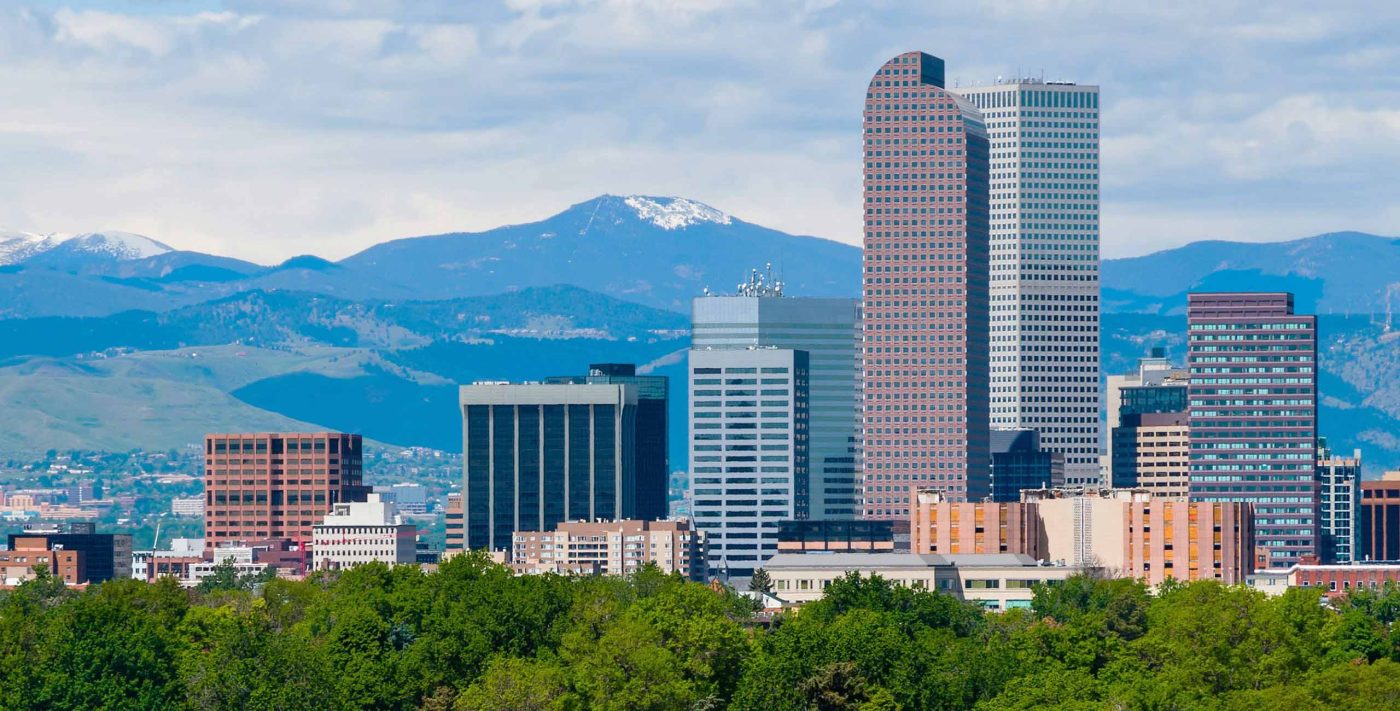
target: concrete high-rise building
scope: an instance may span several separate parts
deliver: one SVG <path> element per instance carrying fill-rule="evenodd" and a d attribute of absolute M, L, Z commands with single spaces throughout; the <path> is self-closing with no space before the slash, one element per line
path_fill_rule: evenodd
<path fill-rule="evenodd" d="M 1188 496 L 1190 485 L 1190 433 L 1187 412 L 1155 412 L 1123 414 L 1118 425 L 1112 429 L 1111 448 L 1111 485 L 1116 488 L 1132 488 L 1150 491 L 1154 496 L 1181 498 Z"/>
<path fill-rule="evenodd" d="M 1360 497 L 1358 535 L 1356 554 L 1361 561 L 1400 561 L 1400 470 L 1385 472 L 1379 480 L 1365 481 L 1360 482 Z"/>
<path fill-rule="evenodd" d="M 428 505 L 427 490 L 423 485 L 406 482 L 401 482 L 390 485 L 377 485 L 372 488 L 373 492 L 380 495 L 382 501 L 393 503 L 398 511 L 403 514 L 427 514 Z"/>
<path fill-rule="evenodd" d="M 809 359 L 809 402 L 810 518 L 827 520 L 854 519 L 860 514 L 858 473 L 860 400 L 860 307 L 856 299 L 792 297 L 782 294 L 781 283 L 759 277 L 756 271 L 747 284 L 741 284 L 737 295 L 708 295 L 692 300 L 692 346 L 694 350 L 769 347 L 806 351 Z"/>
<path fill-rule="evenodd" d="M 1099 87 L 1029 79 L 1015 79 L 990 85 L 953 89 L 981 110 L 990 144 L 990 205 L 991 426 L 1038 430 L 1044 448 L 1064 454 L 1067 484 L 1100 484 L 1099 377 L 1100 361 L 1099 240 Z"/>
<path fill-rule="evenodd" d="M 1361 450 L 1355 449 L 1351 457 L 1332 453 L 1323 438 L 1319 443 L 1317 465 L 1317 474 L 1320 490 L 1319 513 L 1319 524 L 1321 543 L 1320 559 L 1323 564 L 1352 563 L 1355 559 L 1355 546 L 1358 528 L 1360 490 L 1359 486 L 1362 478 Z"/>
<path fill-rule="evenodd" d="M 990 500 L 998 502 L 1012 502 L 1020 500 L 1020 491 L 1028 489 L 1042 489 L 1064 485 L 1064 456 L 1061 452 L 1050 451 L 1042 447 L 1039 433 L 1033 430 L 993 428 L 990 433 L 991 457 L 991 471 Z"/>
<path fill-rule="evenodd" d="M 638 388 L 635 384 L 505 383 L 479 383 L 460 387 L 459 399 L 463 418 L 465 549 L 509 550 L 514 532 L 521 530 L 548 530 L 562 521 L 635 518 L 637 506 L 636 461 L 636 427 Z"/>
<path fill-rule="evenodd" d="M 1317 337 L 1315 316 L 1295 314 L 1292 293 L 1193 293 L 1188 296 L 1189 359 L 1190 497 L 1197 500 L 1255 503 L 1256 539 L 1266 552 L 1266 567 L 1286 567 L 1318 554 L 1318 488 L 1315 478 L 1317 447 Z"/>
<path fill-rule="evenodd" d="M 395 503 L 378 493 L 370 493 L 365 502 L 345 502 L 336 504 L 313 529 L 312 568 L 320 570 L 345 568 L 372 562 L 382 562 L 390 565 L 415 563 L 417 527 L 403 521 Z"/>
<path fill-rule="evenodd" d="M 988 136 L 981 112 L 966 99 L 945 89 L 943 60 L 920 52 L 906 52 L 886 62 L 870 81 L 864 105 L 864 209 L 863 300 L 864 338 L 863 507 L 865 518 L 894 519 L 909 516 L 913 487 L 937 487 L 956 500 L 980 500 L 989 494 L 989 469 Z"/>
<path fill-rule="evenodd" d="M 659 521 L 636 520 L 602 522 L 565 522 L 547 532 L 519 531 L 513 535 L 511 565 L 518 574 L 630 575 L 643 565 L 654 564 L 664 573 L 678 572 L 693 580 L 704 580 L 706 565 L 704 532 L 694 529 L 689 521 L 681 520 Z"/>
<path fill-rule="evenodd" d="M 1189 374 L 1186 369 L 1172 366 L 1163 348 L 1154 348 L 1150 356 L 1140 359 L 1136 372 L 1124 375 L 1108 375 L 1105 400 L 1108 415 L 1109 443 L 1105 467 L 1109 483 L 1116 488 L 1144 488 L 1159 496 L 1178 497 L 1187 495 L 1189 487 L 1189 425 L 1186 412 Z"/>
<path fill-rule="evenodd" d="M 637 389 L 636 444 L 636 517 L 645 520 L 660 520 L 669 516 L 667 494 L 669 471 L 669 438 L 668 417 L 669 377 L 636 373 L 636 365 L 627 363 L 590 364 L 587 376 L 558 376 L 545 379 L 549 383 L 622 384 L 634 385 Z"/>
<path fill-rule="evenodd" d="M 211 548 L 241 542 L 287 539 L 305 543 L 311 540 L 313 526 L 338 502 L 363 501 L 369 489 L 362 485 L 363 452 L 361 435 L 322 432 L 318 433 L 246 433 L 212 434 L 205 437 L 205 542 Z"/>
<path fill-rule="evenodd" d="M 808 353 L 798 350 L 770 348 L 745 349 L 693 350 L 689 353 L 690 412 L 689 416 L 692 516 L 697 528 L 708 535 L 708 575 L 745 578 L 777 551 L 780 523 L 809 517 Z"/>

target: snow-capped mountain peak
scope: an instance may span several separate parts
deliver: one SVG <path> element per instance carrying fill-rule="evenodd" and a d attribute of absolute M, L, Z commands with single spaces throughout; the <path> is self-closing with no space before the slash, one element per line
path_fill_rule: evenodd
<path fill-rule="evenodd" d="M 682 229 L 695 224 L 706 222 L 727 225 L 731 223 L 732 218 L 724 212 L 699 202 L 683 198 L 660 198 L 634 195 L 624 198 L 624 203 L 635 212 L 640 219 L 667 230 Z"/>
<path fill-rule="evenodd" d="M 49 236 L 23 232 L 0 230 L 0 266 L 21 262 L 34 255 L 47 250 L 53 246 L 53 242 Z"/>
<path fill-rule="evenodd" d="M 110 231 L 77 234 L 55 233 L 41 234 L 11 231 L 0 231 L 0 266 L 24 262 L 39 255 L 50 252 L 120 261 L 141 259 L 174 251 L 171 247 L 148 237 L 128 232 Z"/>
<path fill-rule="evenodd" d="M 72 236 L 63 241 L 63 246 L 77 252 L 106 256 L 119 260 L 142 259 L 173 251 L 171 247 L 148 237 L 132 233 L 117 231 L 107 231 L 96 233 L 85 233 Z"/>

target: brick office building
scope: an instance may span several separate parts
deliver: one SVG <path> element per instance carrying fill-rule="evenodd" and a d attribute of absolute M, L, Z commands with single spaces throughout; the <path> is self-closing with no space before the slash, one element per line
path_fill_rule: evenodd
<path fill-rule="evenodd" d="M 360 435 L 324 432 L 316 433 L 258 433 L 212 434 L 206 436 L 205 490 L 205 541 L 209 548 L 234 542 L 287 539 L 304 543 L 312 540 L 312 528 L 336 503 L 365 500 L 368 489 L 362 485 L 362 439 Z"/>

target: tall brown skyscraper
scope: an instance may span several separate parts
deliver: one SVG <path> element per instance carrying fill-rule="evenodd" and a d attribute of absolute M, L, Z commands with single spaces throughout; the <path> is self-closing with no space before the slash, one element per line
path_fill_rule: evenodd
<path fill-rule="evenodd" d="M 1189 434 L 1190 498 L 1199 500 L 1254 503 L 1256 514 L 1256 541 L 1267 550 L 1267 567 L 1287 567 L 1319 554 L 1318 527 L 1319 488 L 1315 475 L 1317 456 L 1317 329 L 1315 316 L 1296 313 L 1291 293 L 1192 293 L 1188 295 Z"/>
<path fill-rule="evenodd" d="M 911 487 L 938 488 L 953 501 L 980 500 L 989 493 L 989 143 L 981 113 L 968 100 L 944 89 L 944 61 L 920 52 L 908 52 L 889 60 L 871 80 L 864 107 L 864 446 L 863 511 L 866 518 L 899 519 L 909 516 Z"/>
<path fill-rule="evenodd" d="M 314 526 L 337 502 L 365 500 L 367 488 L 362 485 L 362 440 L 360 435 L 322 432 L 318 433 L 253 433 L 211 434 L 206 436 L 205 493 L 205 540 L 209 547 L 231 542 L 273 539 L 289 539 L 308 543 Z"/>

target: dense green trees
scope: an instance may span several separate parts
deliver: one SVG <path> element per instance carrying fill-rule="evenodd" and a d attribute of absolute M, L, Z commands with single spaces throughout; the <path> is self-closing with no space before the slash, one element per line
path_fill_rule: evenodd
<path fill-rule="evenodd" d="M 1329 607 L 1317 591 L 1295 590 L 1272 600 L 1247 589 L 1210 583 L 1172 584 L 1152 596 L 1138 582 L 1081 577 L 1038 591 L 1031 609 L 988 614 L 945 595 L 901 588 L 882 580 L 851 576 L 829 587 L 826 599 L 770 621 L 754 615 L 750 600 L 647 569 L 627 579 L 517 576 L 477 555 L 450 560 L 434 575 L 409 567 L 365 566 L 304 581 L 242 580 L 229 574 L 200 591 L 121 580 L 76 593 L 45 573 L 0 597 L 0 708 L 431 709 L 436 711 L 711 710 L 1115 709 L 1400 708 L 1400 590 L 1360 591 Z"/>

